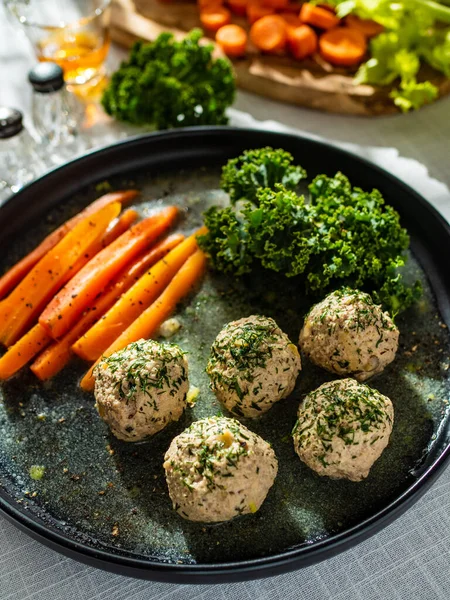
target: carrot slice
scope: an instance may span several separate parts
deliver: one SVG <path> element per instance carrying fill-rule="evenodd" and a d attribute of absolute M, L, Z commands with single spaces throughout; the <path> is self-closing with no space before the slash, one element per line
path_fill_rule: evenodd
<path fill-rule="evenodd" d="M 265 52 L 270 53 L 277 52 L 284 49 L 287 41 L 287 25 L 285 20 L 278 15 L 268 15 L 260 19 L 253 24 L 250 31 L 250 37 L 254 45 L 259 49 Z"/>
<path fill-rule="evenodd" d="M 108 229 L 103 237 L 102 242 L 103 248 L 111 243 L 126 231 L 128 230 L 131 225 L 135 222 L 138 217 L 138 212 L 133 209 L 126 209 L 119 217 L 115 223 Z"/>
<path fill-rule="evenodd" d="M 247 18 L 250 24 L 252 25 L 257 21 L 262 18 L 266 16 L 273 15 L 275 11 L 270 7 L 264 6 L 260 1 L 256 0 L 257 1 L 252 1 L 248 3 L 247 10 Z"/>
<path fill-rule="evenodd" d="M 297 14 L 293 14 L 292 12 L 286 12 L 284 11 L 279 13 L 279 14 L 285 21 L 287 25 L 288 29 L 293 28 L 299 27 L 302 25 L 302 21 L 300 19 Z"/>
<path fill-rule="evenodd" d="M 320 53 L 324 59 L 334 65 L 341 66 L 351 66 L 359 64 L 364 58 L 367 50 L 367 42 L 365 37 L 360 31 L 346 27 L 340 27 L 323 33 L 319 40 L 319 45 Z"/>
<path fill-rule="evenodd" d="M 126 190 L 105 194 L 89 205 L 79 213 L 67 221 L 50 234 L 32 251 L 17 263 L 0 278 L 0 299 L 5 296 L 18 284 L 46 253 L 50 250 L 71 230 L 84 218 L 98 211 L 105 206 L 115 202 L 119 202 L 123 205 L 134 199 L 140 193 L 136 190 Z"/>
<path fill-rule="evenodd" d="M 85 265 L 51 301 L 40 316 L 39 322 L 54 339 L 60 338 L 71 328 L 82 313 L 103 289 L 120 271 L 124 266 L 132 261 L 141 251 L 152 243 L 166 230 L 172 225 L 179 211 L 176 207 L 169 207 L 135 225 L 116 240 L 97 254 Z"/>
<path fill-rule="evenodd" d="M 91 307 L 87 309 L 71 330 L 59 341 L 55 341 L 39 355 L 30 367 L 32 371 L 41 381 L 48 380 L 59 372 L 69 361 L 72 356 L 71 346 L 98 321 L 109 308 L 117 301 L 121 294 L 127 291 L 145 271 L 166 255 L 172 249 L 184 240 L 184 236 L 180 234 L 174 234 L 165 238 L 150 250 L 145 252 L 135 263 L 125 269 L 122 273 L 100 296 Z"/>
<path fill-rule="evenodd" d="M 200 11 L 200 20 L 203 27 L 211 32 L 215 32 L 222 27 L 230 23 L 231 19 L 231 14 L 229 10 L 221 6 L 214 6 L 212 7 L 208 7 Z"/>
<path fill-rule="evenodd" d="M 147 339 L 152 337 L 163 321 L 173 312 L 177 305 L 191 290 L 201 277 L 206 266 L 206 257 L 201 250 L 196 250 L 187 260 L 158 299 L 151 305 L 122 333 L 89 370 L 80 382 L 82 389 L 89 391 L 93 390 L 94 386 L 93 370 L 104 356 L 109 356 L 115 352 L 124 348 L 129 344 L 143 338 Z"/>
<path fill-rule="evenodd" d="M 227 0 L 227 4 L 232 12 L 237 15 L 241 16 L 245 16 L 247 10 L 248 0 Z"/>
<path fill-rule="evenodd" d="M 345 24 L 349 27 L 361 31 L 365 37 L 369 39 L 378 35 L 384 31 L 384 27 L 382 25 L 371 19 L 362 19 L 354 15 L 348 15 L 345 20 Z"/>
<path fill-rule="evenodd" d="M 36 355 L 50 343 L 51 339 L 42 327 L 38 323 L 31 329 L 11 347 L 8 350 L 0 359 L 0 379 L 3 380 L 7 379 L 16 373 Z"/>
<path fill-rule="evenodd" d="M 245 55 L 247 42 L 247 33 L 241 26 L 230 24 L 222 27 L 217 31 L 215 39 L 226 55 L 232 57 L 239 57 Z"/>
<path fill-rule="evenodd" d="M 133 285 L 91 329 L 73 345 L 72 350 L 83 359 L 94 362 L 134 320 L 157 298 L 190 255 L 197 249 L 196 237 L 207 231 L 203 228 L 195 234 L 189 237 L 155 265 Z"/>
<path fill-rule="evenodd" d="M 261 0 L 262 4 L 265 6 L 272 8 L 276 10 L 281 10 L 285 9 L 288 5 L 289 4 L 289 0 Z"/>
<path fill-rule="evenodd" d="M 341 20 L 328 9 L 316 6 L 309 3 L 304 3 L 301 8 L 299 16 L 300 19 L 303 23 L 311 25 L 318 28 L 327 30 L 337 26 Z"/>
<path fill-rule="evenodd" d="M 223 0 L 197 0 L 197 4 L 200 10 L 202 10 L 215 7 L 220 6 L 223 4 Z"/>
<path fill-rule="evenodd" d="M 52 297 L 71 276 L 74 271 L 76 265 L 81 265 L 84 255 L 101 239 L 109 224 L 118 215 L 121 206 L 118 202 L 106 206 L 95 214 L 87 216 L 79 223 L 34 266 L 9 296 L 0 303 L 0 342 L 7 346 L 14 344 L 23 334 Z"/>
<path fill-rule="evenodd" d="M 302 25 L 298 27 L 288 27 L 288 46 L 291 53 L 296 59 L 301 60 L 316 52 L 318 45 L 318 39 L 317 35 L 313 29 L 307 25 Z"/>

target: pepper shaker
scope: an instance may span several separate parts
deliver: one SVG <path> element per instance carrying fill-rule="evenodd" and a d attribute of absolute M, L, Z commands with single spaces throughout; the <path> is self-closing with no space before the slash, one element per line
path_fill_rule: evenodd
<path fill-rule="evenodd" d="M 32 102 L 32 115 L 33 125 L 39 141 L 45 149 L 45 153 L 49 166 L 58 165 L 72 159 L 83 150 L 83 144 L 78 131 L 75 108 L 69 99 L 69 95 L 65 87 L 62 67 L 53 62 L 43 62 L 36 65 L 29 73 L 28 77 L 34 91 Z"/>
<path fill-rule="evenodd" d="M 36 151 L 36 145 L 32 137 L 23 125 L 23 116 L 21 112 L 15 109 L 7 107 L 0 107 L 0 201 L 5 199 L 36 178 L 45 170 L 45 165 L 40 159 Z"/>

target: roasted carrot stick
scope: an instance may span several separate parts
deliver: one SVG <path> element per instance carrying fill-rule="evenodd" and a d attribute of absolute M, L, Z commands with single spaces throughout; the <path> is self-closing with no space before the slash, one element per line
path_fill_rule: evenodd
<path fill-rule="evenodd" d="M 104 288 L 120 271 L 124 266 L 132 261 L 141 251 L 152 243 L 165 231 L 172 225 L 178 213 L 178 208 L 171 206 L 148 218 L 135 225 L 111 244 L 102 250 L 79 271 L 51 301 L 40 316 L 39 322 L 54 339 L 61 338 L 75 323 L 78 318 Z"/>
<path fill-rule="evenodd" d="M 132 322 L 158 297 L 187 259 L 197 248 L 196 237 L 207 231 L 203 228 L 191 236 L 170 252 L 165 258 L 161 260 L 135 283 L 89 331 L 74 344 L 72 348 L 75 353 L 82 358 L 89 361 L 95 361 Z"/>
<path fill-rule="evenodd" d="M 245 55 L 247 42 L 247 33 L 240 25 L 230 24 L 222 27 L 216 32 L 216 41 L 227 56 L 234 57 L 239 57 Z"/>
<path fill-rule="evenodd" d="M 288 27 L 288 31 L 287 35 L 288 39 L 288 46 L 291 53 L 296 59 L 301 60 L 316 52 L 318 45 L 318 39 L 314 30 L 307 25 L 301 25 L 298 27 Z"/>
<path fill-rule="evenodd" d="M 360 31 L 346 27 L 341 27 L 322 33 L 319 42 L 319 47 L 321 56 L 330 63 L 337 66 L 351 66 L 359 64 L 363 60 L 367 50 L 367 42 L 365 37 Z"/>
<path fill-rule="evenodd" d="M 117 220 L 106 232 L 102 239 L 103 248 L 111 243 L 126 231 L 128 230 L 131 225 L 135 222 L 138 217 L 138 212 L 134 209 L 128 209 L 122 213 Z"/>
<path fill-rule="evenodd" d="M 345 24 L 349 27 L 361 31 L 365 37 L 369 39 L 378 35 L 383 32 L 384 28 L 382 25 L 373 20 L 369 19 L 362 19 L 356 16 L 349 14 L 345 19 Z"/>
<path fill-rule="evenodd" d="M 270 53 L 277 52 L 284 49 L 287 41 L 287 25 L 285 20 L 279 15 L 269 15 L 263 17 L 254 23 L 250 30 L 250 37 L 254 45 L 259 49 L 265 52 Z"/>
<path fill-rule="evenodd" d="M 0 359 L 0 379 L 3 380 L 7 379 L 13 375 L 18 371 L 51 342 L 51 339 L 40 325 L 38 323 L 31 329 L 11 347 L 7 351 Z"/>
<path fill-rule="evenodd" d="M 231 22 L 231 14 L 229 10 L 221 6 L 208 6 L 200 11 L 200 21 L 203 27 L 209 31 L 214 32 Z"/>
<path fill-rule="evenodd" d="M 0 298 L 6 296 L 27 274 L 38 261 L 52 248 L 72 229 L 85 217 L 95 213 L 105 206 L 114 202 L 119 202 L 123 205 L 132 201 L 139 193 L 137 190 L 126 190 L 105 194 L 89 205 L 79 213 L 70 219 L 50 234 L 31 252 L 5 273 L 0 279 Z"/>
<path fill-rule="evenodd" d="M 55 341 L 39 355 L 30 367 L 34 374 L 41 380 L 49 379 L 58 373 L 69 361 L 72 355 L 71 346 L 117 301 L 121 294 L 128 290 L 144 272 L 164 256 L 173 248 L 184 240 L 184 236 L 180 234 L 174 234 L 164 239 L 149 251 L 145 252 L 140 258 L 123 272 L 108 288 L 82 316 L 68 333 L 59 341 Z"/>
<path fill-rule="evenodd" d="M 23 334 L 53 296 L 69 278 L 82 257 L 101 239 L 109 224 L 119 213 L 121 206 L 118 202 L 106 206 L 95 214 L 87 216 L 80 222 L 33 267 L 28 274 L 6 299 L 0 303 L 0 342 L 7 346 L 15 343 Z"/>
<path fill-rule="evenodd" d="M 327 30 L 335 27 L 340 24 L 340 19 L 331 11 L 324 8 L 313 5 L 309 3 L 304 3 L 301 8 L 299 16 L 301 21 L 306 24 L 311 25 L 318 28 Z"/>
<path fill-rule="evenodd" d="M 172 313 L 176 306 L 191 290 L 201 277 L 206 265 L 206 258 L 202 250 L 198 250 L 187 259 L 187 260 L 158 299 L 141 314 L 115 341 L 104 353 L 103 356 L 109 356 L 115 352 L 124 348 L 129 344 L 143 338 L 147 339 L 152 337 L 163 321 Z M 80 383 L 82 389 L 89 391 L 93 390 L 94 386 L 93 370 L 102 357 L 100 357 L 87 373 Z"/>

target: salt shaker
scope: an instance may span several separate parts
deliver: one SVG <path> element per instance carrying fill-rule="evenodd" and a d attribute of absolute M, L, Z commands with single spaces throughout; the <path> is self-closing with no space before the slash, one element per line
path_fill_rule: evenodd
<path fill-rule="evenodd" d="M 23 124 L 23 116 L 21 112 L 15 109 L 7 107 L 0 107 L 0 200 L 4 200 L 13 193 L 17 192 L 22 187 L 36 178 L 45 170 L 45 166 L 38 156 L 35 142 Z"/>
<path fill-rule="evenodd" d="M 36 65 L 29 73 L 29 80 L 33 87 L 34 92 L 32 102 L 32 116 L 34 128 L 40 143 L 43 147 L 49 166 L 57 165 L 72 159 L 83 150 L 83 146 L 77 126 L 76 117 L 76 112 L 71 104 L 64 82 L 63 71 L 61 67 L 55 63 L 49 62 L 43 62 Z"/>

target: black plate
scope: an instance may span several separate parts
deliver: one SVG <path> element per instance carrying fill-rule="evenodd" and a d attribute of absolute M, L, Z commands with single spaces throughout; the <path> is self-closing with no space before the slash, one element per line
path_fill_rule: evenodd
<path fill-rule="evenodd" d="M 258 422 L 245 423 L 273 443 L 283 469 L 260 513 L 212 528 L 184 522 L 171 510 L 160 469 L 161 456 L 171 439 L 192 419 L 217 411 L 200 373 L 206 351 L 197 342 L 211 339 L 223 323 L 225 311 L 210 318 L 209 333 L 192 326 L 185 344 L 190 344 L 196 376 L 205 398 L 182 421 L 147 444 L 130 446 L 112 440 L 92 407 L 92 397 L 80 394 L 75 384 L 84 367 L 76 362 L 52 383 L 38 386 L 26 372 L 1 386 L 4 403 L 0 416 L 0 507 L 7 518 L 47 545 L 85 563 L 133 576 L 166 581 L 199 583 L 249 579 L 266 576 L 312 564 L 345 549 L 372 535 L 406 510 L 443 470 L 450 454 L 450 421 L 446 404 L 448 396 L 448 372 L 450 309 L 450 274 L 447 263 L 450 252 L 450 229 L 442 217 L 419 195 L 391 175 L 360 158 L 332 146 L 296 136 L 261 131 L 226 128 L 201 128 L 162 133 L 131 139 L 90 154 L 56 170 L 21 191 L 0 209 L 2 270 L 34 245 L 44 232 L 99 195 L 94 185 L 107 179 L 116 187 L 135 182 L 144 188 L 143 199 L 148 202 L 151 195 L 195 206 L 197 196 L 210 201 L 218 182 L 219 166 L 245 149 L 267 145 L 285 148 L 313 175 L 343 171 L 354 184 L 366 188 L 377 187 L 400 213 L 412 237 L 413 266 L 426 285 L 424 301 L 399 319 L 403 345 L 394 366 L 372 384 L 393 398 L 397 416 L 391 443 L 364 483 L 335 482 L 316 476 L 299 462 L 285 438 L 294 417 L 299 395 L 324 381 L 327 376 L 306 364 L 294 400 L 281 402 Z M 298 333 L 299 319 L 311 300 L 306 299 L 292 310 L 274 309 L 274 315 L 293 340 Z M 192 302 L 204 322 L 209 313 L 205 303 L 212 288 L 209 282 Z M 28 467 L 45 462 L 46 474 L 40 482 L 29 478 Z M 271 310 L 262 295 L 256 302 L 257 310 Z M 188 321 L 189 306 L 183 306 L 180 319 Z M 120 515 L 119 536 L 110 533 Z M 228 283 L 215 279 L 212 286 L 219 290 Z M 194 213 L 189 226 L 195 226 L 199 216 Z M 239 304 L 241 314 L 252 309 Z"/>

